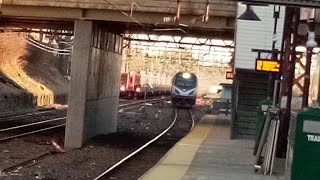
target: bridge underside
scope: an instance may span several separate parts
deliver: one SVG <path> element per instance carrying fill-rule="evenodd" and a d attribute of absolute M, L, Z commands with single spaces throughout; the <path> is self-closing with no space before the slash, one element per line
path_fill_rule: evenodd
<path fill-rule="evenodd" d="M 27 28 L 38 28 L 42 29 L 47 28 L 65 30 L 73 30 L 74 20 L 80 19 L 100 22 L 117 30 L 124 33 L 145 33 L 160 34 L 184 36 L 209 37 L 213 38 L 233 40 L 233 37 L 235 25 L 235 17 L 229 13 L 224 16 L 221 14 L 211 16 L 205 24 L 199 19 L 199 15 L 190 15 L 186 14 L 180 16 L 179 23 L 167 22 L 163 22 L 165 17 L 173 17 L 175 14 L 165 13 L 136 12 L 131 16 L 123 11 L 106 10 L 96 9 L 85 9 L 61 7 L 26 6 L 14 5 L 7 5 L 3 4 L 1 8 L 2 13 L 0 23 L 0 28 L 10 28 L 14 27 Z"/>
<path fill-rule="evenodd" d="M 105 26 L 111 27 L 118 32 L 128 34 L 135 34 L 139 33 L 144 34 L 167 35 L 187 37 L 192 37 L 207 38 L 229 40 L 234 40 L 234 30 L 230 28 L 226 29 L 213 28 L 195 27 L 179 27 L 171 25 L 156 25 L 158 26 L 148 24 L 138 25 L 134 23 L 116 22 L 112 22 L 96 21 L 96 22 Z M 6 17 L 0 19 L 0 31 L 15 32 L 30 32 L 35 31 L 33 29 L 49 29 L 53 30 L 51 33 L 63 34 L 68 35 L 73 35 L 74 25 L 74 21 L 58 20 L 48 20 L 44 19 L 40 20 L 39 19 L 11 18 L 4 18 Z M 58 30 L 68 31 L 69 33 L 62 32 L 60 33 L 53 31 Z"/>
<path fill-rule="evenodd" d="M 155 12 L 147 11 L 137 11 L 132 15 L 126 10 L 95 9 L 76 7 L 61 6 L 57 7 L 26 5 L 15 5 L 9 4 L 14 2 L 27 3 L 33 0 L 17 1 L 8 1 L 4 0 L 1 7 L 0 32 L 11 31 L 30 32 L 37 31 L 41 32 L 41 29 L 50 29 L 49 33 L 54 33 L 74 36 L 71 71 L 71 78 L 69 96 L 65 146 L 69 148 L 78 148 L 82 146 L 86 139 L 99 134 L 108 134 L 116 131 L 118 112 L 118 105 L 121 63 L 121 56 L 123 44 L 123 38 L 122 34 L 129 34 L 140 33 L 166 35 L 185 37 L 202 37 L 214 39 L 234 40 L 235 16 L 235 9 L 223 11 L 224 10 L 210 11 L 210 17 L 204 22 L 199 15 L 205 13 L 192 6 L 194 13 L 183 12 L 179 18 L 179 22 L 165 21 L 164 19 L 175 16 L 172 8 L 166 13 L 166 8 L 162 8 L 163 11 L 159 11 L 155 8 Z M 174 5 L 173 1 L 170 1 L 170 5 Z M 49 1 L 36 1 L 41 3 Z M 52 1 L 53 5 L 58 1 Z M 156 1 L 163 4 L 163 1 Z M 187 3 L 187 1 L 182 0 L 182 2 Z M 125 0 L 114 1 L 121 2 Z M 201 9 L 206 9 L 201 6 Z"/>

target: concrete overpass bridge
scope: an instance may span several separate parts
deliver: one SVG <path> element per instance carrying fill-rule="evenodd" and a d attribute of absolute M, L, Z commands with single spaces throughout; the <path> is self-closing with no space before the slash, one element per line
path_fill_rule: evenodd
<path fill-rule="evenodd" d="M 117 127 L 120 76 L 122 53 L 123 33 L 147 33 L 186 36 L 191 36 L 233 40 L 236 11 L 236 2 L 225 0 L 139 0 L 132 1 L 128 0 L 27 0 L 2 0 L 0 25 L 0 29 L 20 28 L 21 31 L 25 31 L 29 28 L 37 28 L 65 30 L 73 31 L 74 37 L 68 110 L 65 145 L 68 148 L 80 148 L 88 138 L 96 135 L 115 132 Z"/>
<path fill-rule="evenodd" d="M 61 28 L 72 28 L 73 20 L 87 20 L 102 21 L 112 23 L 112 27 L 118 26 L 118 29 L 125 30 L 132 32 L 152 31 L 157 33 L 168 34 L 183 34 L 197 36 L 206 36 L 217 37 L 226 39 L 233 39 L 233 31 L 235 26 L 236 4 L 234 1 L 224 0 L 169 0 L 165 1 L 161 0 L 93 0 L 89 1 L 85 0 L 53 0 L 49 1 L 43 0 L 2 0 L 1 15 L 1 20 L 2 26 L 28 26 L 39 27 L 56 25 Z"/>

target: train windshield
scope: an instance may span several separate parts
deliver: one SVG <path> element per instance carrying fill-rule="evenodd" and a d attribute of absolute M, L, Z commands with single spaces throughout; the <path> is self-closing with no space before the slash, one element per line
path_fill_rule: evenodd
<path fill-rule="evenodd" d="M 188 89 L 194 88 L 196 86 L 196 82 L 195 78 L 186 79 L 182 77 L 177 77 L 175 81 L 175 85 L 179 88 Z"/>

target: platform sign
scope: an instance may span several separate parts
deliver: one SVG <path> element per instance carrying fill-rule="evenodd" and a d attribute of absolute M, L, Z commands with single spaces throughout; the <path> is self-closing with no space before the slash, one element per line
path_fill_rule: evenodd
<path fill-rule="evenodd" d="M 272 72 L 280 72 L 280 61 L 276 60 L 264 59 L 256 59 L 256 69 L 257 71 Z"/>
<path fill-rule="evenodd" d="M 227 72 L 226 73 L 226 79 L 233 79 L 233 75 L 234 77 L 233 72 L 229 71 Z"/>

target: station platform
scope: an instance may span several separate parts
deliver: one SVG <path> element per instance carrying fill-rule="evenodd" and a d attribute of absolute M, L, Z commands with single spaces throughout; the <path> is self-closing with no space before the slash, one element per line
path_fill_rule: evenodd
<path fill-rule="evenodd" d="M 230 140 L 230 125 L 231 119 L 230 117 L 222 116 L 206 115 L 194 129 L 185 137 L 178 142 L 157 164 L 141 177 L 138 179 L 143 180 L 181 180 L 179 179 L 188 180 L 279 180 L 283 180 L 285 177 L 273 176 L 265 176 L 254 173 L 254 161 L 253 150 L 254 144 L 253 140 Z"/>

